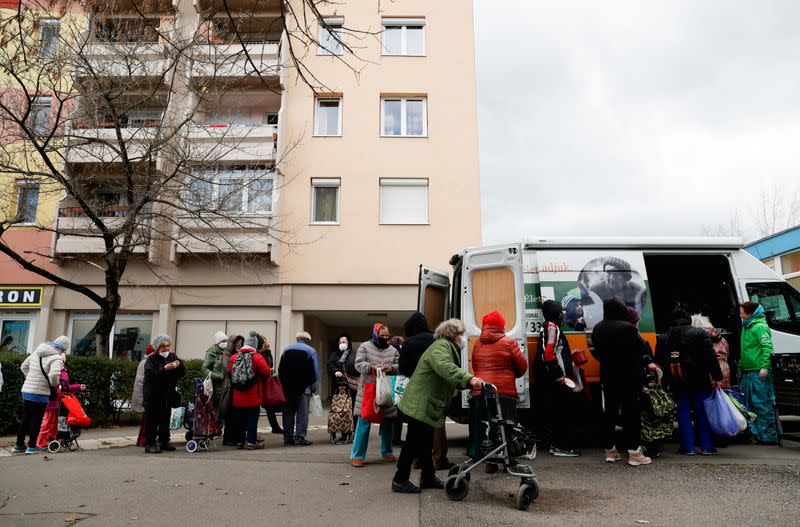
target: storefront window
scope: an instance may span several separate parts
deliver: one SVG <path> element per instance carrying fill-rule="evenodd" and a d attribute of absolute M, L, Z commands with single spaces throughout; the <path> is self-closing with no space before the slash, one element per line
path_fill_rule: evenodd
<path fill-rule="evenodd" d="M 0 334 L 0 351 L 7 351 L 24 354 L 28 351 L 28 346 L 31 321 L 29 320 L 3 319 Z"/>
<path fill-rule="evenodd" d="M 72 355 L 87 356 L 94 356 L 96 353 L 96 344 L 95 333 L 93 329 L 97 319 L 75 319 L 72 321 L 71 336 L 71 342 L 70 351 Z"/>
<path fill-rule="evenodd" d="M 119 315 L 112 330 L 110 346 L 111 350 L 110 357 L 124 360 L 139 361 L 144 357 L 144 350 L 151 340 L 152 328 L 152 317 L 148 315 Z M 72 354 L 84 356 L 91 356 L 96 354 L 96 336 L 93 328 L 97 321 L 97 317 L 85 316 L 77 316 L 72 320 L 71 333 Z"/>

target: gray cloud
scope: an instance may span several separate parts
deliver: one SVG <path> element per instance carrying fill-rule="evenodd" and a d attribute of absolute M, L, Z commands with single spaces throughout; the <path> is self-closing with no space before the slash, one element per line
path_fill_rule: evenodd
<path fill-rule="evenodd" d="M 484 242 L 493 243 L 537 235 L 697 235 L 703 224 L 726 223 L 731 210 L 740 210 L 744 218 L 763 185 L 795 186 L 800 177 L 800 96 L 800 35 L 795 26 L 800 17 L 800 3 L 791 0 L 760 2 L 723 0 L 658 2 L 637 0 L 544 2 L 536 0 L 475 0 L 484 233 Z"/>

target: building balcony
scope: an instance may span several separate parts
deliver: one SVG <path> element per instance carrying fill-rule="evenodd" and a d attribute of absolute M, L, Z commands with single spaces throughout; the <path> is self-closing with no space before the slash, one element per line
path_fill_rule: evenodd
<path fill-rule="evenodd" d="M 270 227 L 273 219 L 271 214 L 261 215 L 252 214 L 235 217 L 216 218 L 210 215 L 206 218 L 187 218 L 179 220 L 180 224 L 179 232 L 175 237 L 172 255 L 173 262 L 179 260 L 182 256 L 191 254 L 204 255 L 210 254 L 245 255 L 257 255 L 268 256 L 275 264 L 274 252 L 275 240 L 270 233 Z"/>
<path fill-rule="evenodd" d="M 168 58 L 165 45 L 158 43 L 139 43 L 135 42 L 117 43 L 97 42 L 87 44 L 82 52 L 86 62 L 80 65 L 77 71 L 78 78 L 103 78 L 116 77 L 129 79 L 132 84 L 138 81 L 150 79 L 158 79 L 164 76 L 171 62 Z"/>
<path fill-rule="evenodd" d="M 106 254 L 105 243 L 98 228 L 85 214 L 84 210 L 80 207 L 62 202 L 58 209 L 58 216 L 56 222 L 56 232 L 54 252 L 56 256 L 83 254 Z M 113 229 L 121 227 L 128 217 L 128 205 L 107 205 L 97 210 L 97 214 L 108 228 Z M 137 226 L 133 252 L 137 254 L 143 254 L 147 252 L 149 247 L 149 228 L 145 224 L 149 224 L 149 211 L 153 209 L 148 208 L 142 214 L 141 225 Z"/>
<path fill-rule="evenodd" d="M 268 10 L 280 10 L 281 0 L 228 0 L 224 4 L 222 0 L 191 0 L 197 12 L 204 13 L 213 10 L 221 10 L 226 7 L 234 12 L 249 12 Z"/>
<path fill-rule="evenodd" d="M 236 125 L 212 124 L 204 126 L 193 126 L 189 128 L 188 136 L 190 140 L 189 159 L 213 162 L 239 161 L 248 162 L 255 162 L 274 161 L 276 156 L 277 135 L 278 125 Z"/>
<path fill-rule="evenodd" d="M 238 79 L 249 78 L 266 81 L 271 84 L 278 84 L 280 72 L 279 45 L 275 42 L 245 43 L 244 49 L 240 43 L 214 44 L 200 44 L 193 46 L 193 56 L 194 60 L 191 70 L 192 81 L 197 84 L 202 84 L 217 80 L 234 78 Z"/>
<path fill-rule="evenodd" d="M 67 161 L 71 163 L 117 163 L 121 161 L 120 151 L 121 147 L 116 128 L 111 125 L 106 128 L 72 128 L 67 135 Z M 120 130 L 123 144 L 127 151 L 129 159 L 134 160 L 140 159 L 147 154 L 149 149 L 153 149 L 158 139 L 158 135 L 161 131 L 160 122 L 154 121 L 147 126 L 124 128 Z"/>

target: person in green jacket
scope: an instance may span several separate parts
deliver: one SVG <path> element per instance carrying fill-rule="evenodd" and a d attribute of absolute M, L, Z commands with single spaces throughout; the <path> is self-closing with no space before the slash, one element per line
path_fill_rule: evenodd
<path fill-rule="evenodd" d="M 205 376 L 210 374 L 213 386 L 212 400 L 216 408 L 219 408 L 220 399 L 222 392 L 222 384 L 224 379 L 226 368 L 223 359 L 228 342 L 228 336 L 222 331 L 217 331 L 214 337 L 214 344 L 206 351 L 206 355 L 202 366 Z"/>
<path fill-rule="evenodd" d="M 408 383 L 398 407 L 408 425 L 406 440 L 397 463 L 397 469 L 392 482 L 392 491 L 404 493 L 419 493 L 421 488 L 442 489 L 445 485 L 436 477 L 432 456 L 434 431 L 444 425 L 446 411 L 452 398 L 455 389 L 480 388 L 484 381 L 460 368 L 460 350 L 464 337 L 464 326 L 458 319 L 451 319 L 443 322 L 435 329 L 434 336 L 435 340 L 422 355 L 412 377 Z M 411 467 L 416 458 L 422 472 L 419 487 L 410 482 Z"/>
<path fill-rule="evenodd" d="M 739 368 L 741 376 L 740 387 L 745 397 L 746 406 L 758 416 L 750 425 L 750 431 L 760 444 L 778 444 L 776 420 L 774 388 L 771 376 L 771 356 L 773 352 L 773 345 L 771 331 L 766 321 L 763 307 L 755 302 L 743 302 L 740 307 L 740 316 L 742 320 L 741 353 Z"/>

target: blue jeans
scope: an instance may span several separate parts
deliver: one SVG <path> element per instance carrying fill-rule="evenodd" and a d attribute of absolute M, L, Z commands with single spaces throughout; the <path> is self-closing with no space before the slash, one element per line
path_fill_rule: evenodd
<path fill-rule="evenodd" d="M 704 406 L 703 401 L 710 396 L 710 392 L 695 392 L 691 393 L 677 393 L 677 417 L 679 429 L 681 449 L 688 452 L 695 452 L 695 432 L 697 435 L 697 441 L 702 451 L 713 451 L 713 444 L 710 427 Z M 694 411 L 694 421 L 691 415 Z"/>
<path fill-rule="evenodd" d="M 288 444 L 293 442 L 305 440 L 307 432 L 309 417 L 309 402 L 310 396 L 303 393 L 293 396 L 288 396 L 282 412 L 283 418 L 284 442 Z"/>
<path fill-rule="evenodd" d="M 358 459 L 363 460 L 366 456 L 370 432 L 371 423 L 363 418 L 359 418 L 355 431 L 354 436 L 353 446 L 351 454 L 351 459 Z M 381 440 L 381 456 L 387 456 L 392 455 L 392 443 L 394 427 L 392 419 L 386 419 L 380 425 L 379 431 Z"/>
<path fill-rule="evenodd" d="M 240 408 L 240 416 L 241 420 L 240 424 L 241 428 L 241 437 L 246 437 L 246 441 L 251 444 L 256 442 L 257 438 L 257 429 L 260 411 L 260 407 L 249 407 L 247 408 Z"/>

